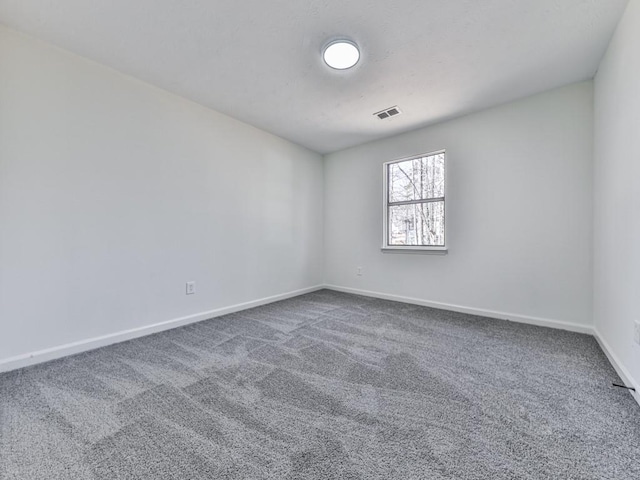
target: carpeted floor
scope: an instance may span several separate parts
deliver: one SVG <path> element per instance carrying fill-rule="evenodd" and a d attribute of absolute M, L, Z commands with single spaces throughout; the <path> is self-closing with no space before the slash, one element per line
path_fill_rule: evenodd
<path fill-rule="evenodd" d="M 592 337 L 578 334 L 332 292 L 325 290 L 0 376 L 0 476 L 1 480 L 106 479 L 492 479 L 640 479 L 640 409 L 627 392 L 609 387 L 618 378 Z"/>

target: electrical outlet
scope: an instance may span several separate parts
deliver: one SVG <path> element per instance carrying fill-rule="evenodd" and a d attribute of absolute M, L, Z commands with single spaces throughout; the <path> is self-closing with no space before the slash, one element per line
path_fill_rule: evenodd
<path fill-rule="evenodd" d="M 363 274 L 363 268 L 361 267 L 357 267 L 356 270 L 356 275 L 358 276 L 362 276 Z"/>
<path fill-rule="evenodd" d="M 186 295 L 192 295 L 196 293 L 196 285 L 195 281 L 191 281 L 186 283 Z"/>
<path fill-rule="evenodd" d="M 636 320 L 634 326 L 634 340 L 636 344 L 640 346 L 640 320 Z"/>

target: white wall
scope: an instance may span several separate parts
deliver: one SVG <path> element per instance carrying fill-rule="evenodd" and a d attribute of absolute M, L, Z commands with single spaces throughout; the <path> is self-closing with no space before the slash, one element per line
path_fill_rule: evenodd
<path fill-rule="evenodd" d="M 458 119 L 325 156 L 325 282 L 331 285 L 497 312 L 511 318 L 530 317 L 573 324 L 571 328 L 591 325 L 592 225 L 592 83 L 586 81 Z M 449 255 L 381 254 L 383 162 L 446 148 L 448 167 L 447 227 Z M 363 277 L 356 276 L 356 266 L 363 266 Z"/>
<path fill-rule="evenodd" d="M 631 0 L 595 79 L 595 151 L 594 188 L 595 192 L 594 247 L 594 316 L 596 329 L 626 373 L 626 381 L 632 381 L 640 391 L 640 347 L 633 342 L 634 320 L 640 321 L 640 0 Z"/>
<path fill-rule="evenodd" d="M 322 284 L 322 202 L 323 168 L 321 156 L 267 133 L 76 56 L 0 27 L 0 362 L 14 356 Z M 185 281 L 197 281 L 197 295 L 185 296 Z"/>

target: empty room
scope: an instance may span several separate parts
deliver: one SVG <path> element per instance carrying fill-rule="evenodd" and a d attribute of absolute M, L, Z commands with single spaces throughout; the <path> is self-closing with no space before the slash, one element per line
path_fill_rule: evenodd
<path fill-rule="evenodd" d="M 640 473 L 640 0 L 394 0 L 387 2 L 320 0 L 0 0 L 0 480 L 190 480 L 213 479 L 638 480 Z"/>

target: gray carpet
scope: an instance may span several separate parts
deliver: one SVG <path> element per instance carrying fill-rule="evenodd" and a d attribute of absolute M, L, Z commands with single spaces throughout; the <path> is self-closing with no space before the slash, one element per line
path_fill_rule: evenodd
<path fill-rule="evenodd" d="M 0 375 L 0 479 L 17 479 L 435 479 L 640 479 L 640 408 L 626 392 L 608 386 L 618 378 L 592 337 L 578 334 L 332 292 L 326 290 L 22 370 Z"/>

